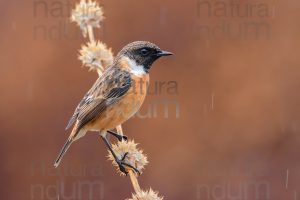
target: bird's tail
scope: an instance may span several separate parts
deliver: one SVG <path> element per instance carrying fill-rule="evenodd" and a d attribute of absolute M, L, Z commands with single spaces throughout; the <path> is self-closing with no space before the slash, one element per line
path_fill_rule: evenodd
<path fill-rule="evenodd" d="M 56 160 L 54 164 L 54 166 L 56 169 L 59 165 L 63 157 L 69 148 L 73 141 L 73 140 L 71 137 L 69 138 L 68 139 L 64 145 Z"/>
<path fill-rule="evenodd" d="M 72 143 L 81 137 L 85 135 L 86 131 L 83 129 L 79 130 L 78 125 L 79 124 L 75 124 L 75 125 L 68 139 L 64 145 L 61 151 L 54 164 L 55 169 L 57 167 L 58 167 L 63 157 L 69 148 Z"/>

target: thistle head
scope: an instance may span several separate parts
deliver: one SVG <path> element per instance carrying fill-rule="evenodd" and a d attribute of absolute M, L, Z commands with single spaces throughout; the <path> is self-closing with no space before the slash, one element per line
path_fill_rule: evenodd
<path fill-rule="evenodd" d="M 120 159 L 125 158 L 124 159 L 124 162 L 134 167 L 140 172 L 142 173 L 142 171 L 148 163 L 148 161 L 146 155 L 143 154 L 143 151 L 137 148 L 137 144 L 132 140 L 130 141 L 119 141 L 117 144 L 113 144 L 112 146 L 113 150 L 118 158 Z M 109 151 L 108 159 L 112 161 L 114 166 L 119 170 L 119 168 L 117 163 L 116 163 L 114 158 L 110 152 Z M 120 171 L 118 171 L 123 175 L 125 174 Z M 131 168 L 126 168 L 127 170 L 131 170 Z M 124 158 L 124 155 L 126 154 L 127 152 L 127 154 Z"/>
<path fill-rule="evenodd" d="M 81 60 L 84 66 L 90 67 L 91 70 L 97 70 L 98 74 L 101 75 L 104 69 L 113 63 L 113 55 L 111 49 L 108 49 L 106 45 L 98 41 L 99 42 L 94 42 L 86 43 L 88 44 L 82 46 L 81 50 L 79 51 L 80 55 L 79 56 L 79 60 Z"/>
<path fill-rule="evenodd" d="M 147 191 L 141 191 L 135 194 L 133 194 L 131 199 L 126 199 L 129 200 L 163 200 L 163 197 L 159 197 L 157 192 L 154 192 L 151 188 Z"/>
<path fill-rule="evenodd" d="M 93 0 L 80 0 L 82 1 L 78 4 L 77 4 L 74 10 L 72 10 L 71 20 L 72 22 L 76 22 L 77 24 L 81 29 L 84 37 L 86 37 L 88 30 L 88 26 L 95 27 L 93 28 L 98 28 L 100 27 L 100 23 L 104 18 L 102 9 L 97 3 L 92 1 Z"/>

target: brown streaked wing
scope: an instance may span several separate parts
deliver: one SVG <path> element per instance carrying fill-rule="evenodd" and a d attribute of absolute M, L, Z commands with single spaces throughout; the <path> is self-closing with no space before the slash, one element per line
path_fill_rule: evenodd
<path fill-rule="evenodd" d="M 105 110 L 108 106 L 112 105 L 118 101 L 130 88 L 131 84 L 131 77 L 129 72 L 121 70 L 118 68 L 110 68 L 99 78 L 90 90 L 85 96 L 80 103 L 76 109 L 67 127 L 68 129 L 77 119 L 79 123 L 78 126 L 79 129 L 94 119 Z"/>

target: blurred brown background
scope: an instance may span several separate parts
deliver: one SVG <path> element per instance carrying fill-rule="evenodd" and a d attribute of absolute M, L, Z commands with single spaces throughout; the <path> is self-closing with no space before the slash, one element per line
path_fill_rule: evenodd
<path fill-rule="evenodd" d="M 140 115 L 124 124 L 124 131 L 130 138 L 134 138 L 147 153 L 150 163 L 139 180 L 144 189 L 151 187 L 167 199 L 180 200 L 184 199 L 251 200 L 261 199 L 296 200 L 300 197 L 300 166 L 299 153 L 300 109 L 299 105 L 300 67 L 300 2 L 291 0 L 241 0 L 237 1 L 221 0 L 204 1 L 200 0 L 179 1 L 101 0 L 106 19 L 97 36 L 116 52 L 127 43 L 136 40 L 148 40 L 156 43 L 164 49 L 174 52 L 175 56 L 162 59 L 155 64 L 151 72 L 151 92 L 148 96 Z M 0 198 L 8 200 L 17 199 L 124 199 L 130 197 L 133 190 L 128 178 L 119 177 L 106 159 L 106 150 L 98 135 L 90 134 L 73 145 L 58 170 L 53 169 L 53 162 L 69 133 L 64 129 L 76 105 L 97 77 L 96 73 L 89 73 L 77 59 L 78 50 L 84 41 L 76 25 L 68 22 L 69 14 L 76 0 L 0 0 L 0 72 L 1 76 L 0 83 L 1 98 L 0 103 L 0 153 L 1 157 L 0 174 L 1 179 Z M 176 81 L 176 90 L 169 89 Z M 156 106 L 158 102 L 168 102 Z M 167 118 L 164 110 L 169 111 Z"/>

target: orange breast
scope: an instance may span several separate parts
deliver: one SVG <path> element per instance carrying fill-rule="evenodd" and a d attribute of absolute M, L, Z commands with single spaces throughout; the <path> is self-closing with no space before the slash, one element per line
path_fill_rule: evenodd
<path fill-rule="evenodd" d="M 146 96 L 149 82 L 149 76 L 150 75 L 146 74 L 140 77 L 132 75 L 133 84 L 129 90 L 122 98 L 119 102 L 109 107 L 90 125 L 89 129 L 99 130 L 103 130 L 112 129 L 121 124 L 122 124 L 134 115 L 140 108 Z"/>

